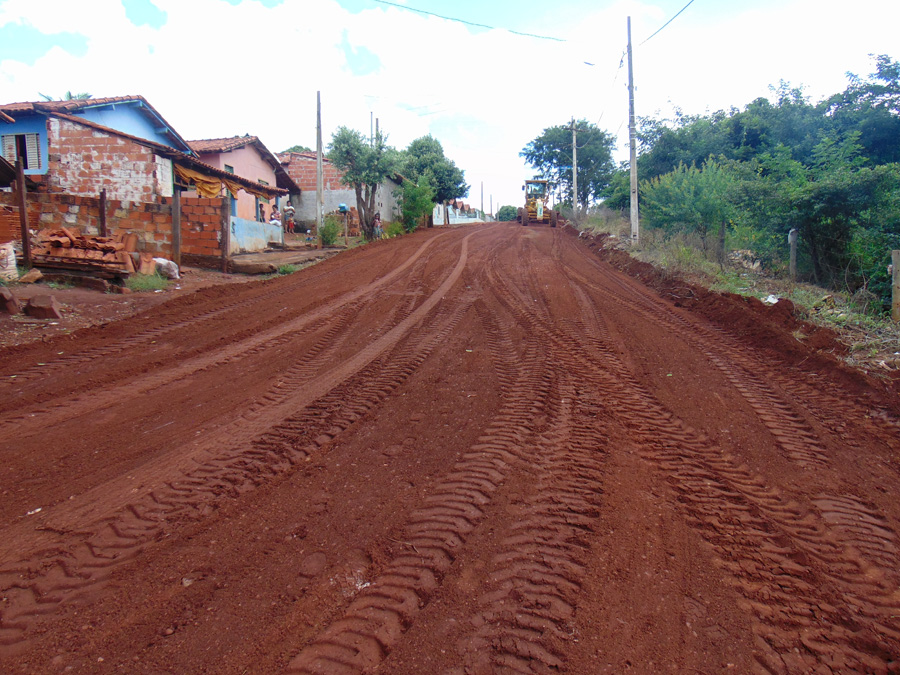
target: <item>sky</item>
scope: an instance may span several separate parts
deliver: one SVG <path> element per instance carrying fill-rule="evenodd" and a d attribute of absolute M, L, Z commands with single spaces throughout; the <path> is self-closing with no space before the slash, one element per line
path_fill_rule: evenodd
<path fill-rule="evenodd" d="M 142 94 L 183 137 L 189 140 L 252 134 L 277 153 L 296 143 L 315 148 L 317 91 L 321 96 L 324 144 L 341 125 L 369 134 L 373 117 L 397 149 L 428 133 L 441 141 L 446 155 L 462 169 L 471 187 L 468 200 L 487 210 L 520 203 L 522 181 L 535 175 L 518 153 L 547 127 L 567 124 L 571 117 L 590 121 L 616 136 L 615 160 L 627 160 L 627 18 L 631 17 L 636 115 L 669 118 L 676 109 L 692 115 L 745 106 L 783 81 L 802 88 L 813 103 L 846 88 L 848 72 L 865 75 L 875 70 L 870 54 L 885 54 L 900 60 L 900 0 L 696 0 L 654 36 L 689 0 L 423 0 L 259 0 L 0 0 L 0 103 L 41 100 L 40 93 L 60 98 L 68 91 L 101 97 Z"/>

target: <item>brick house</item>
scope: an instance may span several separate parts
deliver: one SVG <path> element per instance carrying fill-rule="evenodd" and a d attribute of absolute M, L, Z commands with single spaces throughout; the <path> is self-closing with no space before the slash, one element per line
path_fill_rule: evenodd
<path fill-rule="evenodd" d="M 302 191 L 299 198 L 292 199 L 295 208 L 297 221 L 302 224 L 314 224 L 316 219 L 315 205 L 316 193 L 316 152 L 286 152 L 276 155 L 293 181 Z M 342 203 L 350 207 L 356 207 L 356 196 L 353 188 L 342 183 L 343 174 L 327 158 L 323 158 L 324 209 L 325 213 L 335 212 Z M 376 196 L 376 208 L 385 222 L 399 220 L 399 200 L 401 192 L 399 175 L 379 186 Z"/>
<path fill-rule="evenodd" d="M 231 174 L 235 174 L 257 182 L 263 185 L 273 185 L 288 191 L 289 198 L 299 199 L 302 190 L 291 178 L 276 156 L 255 136 L 246 135 L 226 138 L 187 141 L 191 148 L 204 163 Z M 231 195 L 232 215 L 247 220 L 255 220 L 260 212 L 260 204 L 264 209 L 266 218 L 271 212 L 271 208 L 276 204 L 260 196 L 241 191 L 238 195 Z"/>

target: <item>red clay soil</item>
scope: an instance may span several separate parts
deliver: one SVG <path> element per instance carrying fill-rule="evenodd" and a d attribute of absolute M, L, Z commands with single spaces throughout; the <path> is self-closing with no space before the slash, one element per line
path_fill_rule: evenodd
<path fill-rule="evenodd" d="M 618 270 L 568 230 L 499 224 L 452 229 L 436 228 L 350 251 L 297 274 L 262 282 L 204 289 L 148 310 L 133 319 L 6 351 L 0 359 L 0 672 L 248 673 L 715 673 L 899 672 L 900 668 L 900 502 L 900 408 L 895 394 L 841 369 L 825 339 L 796 340 L 790 312 L 729 300 L 673 298 Z"/>

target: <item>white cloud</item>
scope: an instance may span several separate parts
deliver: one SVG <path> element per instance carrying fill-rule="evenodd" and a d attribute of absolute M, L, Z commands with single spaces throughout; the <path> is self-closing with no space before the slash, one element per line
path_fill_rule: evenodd
<path fill-rule="evenodd" d="M 48 34 L 74 31 L 87 37 L 87 54 L 76 58 L 55 47 L 29 66 L 0 51 L 0 82 L 4 100 L 35 100 L 38 92 L 88 91 L 96 95 L 143 94 L 187 139 L 255 133 L 275 152 L 295 143 L 314 145 L 316 92 L 321 90 L 325 143 L 340 124 L 368 132 L 371 111 L 399 148 L 429 131 L 439 139 L 473 186 L 469 201 L 478 204 L 481 181 L 485 183 L 485 206 L 493 193 L 495 205 L 519 202 L 521 180 L 531 175 L 517 153 L 546 127 L 564 123 L 572 116 L 598 122 L 604 129 L 618 133 L 623 151 L 627 130 L 626 67 L 618 68 L 625 45 L 626 17 L 630 15 L 636 45 L 671 17 L 655 0 L 612 2 L 592 12 L 560 2 L 554 10 L 554 26 L 532 31 L 567 38 L 563 43 L 523 37 L 501 30 L 474 30 L 459 24 L 381 4 L 352 15 L 335 0 L 289 1 L 270 9 L 250 0 L 235 7 L 221 0 L 152 0 L 168 17 L 160 29 L 130 24 L 119 1 L 6 0 L 0 4 L 0 25 L 23 24 Z M 844 88 L 844 71 L 869 72 L 868 53 L 892 53 L 900 5 L 894 0 L 858 0 L 850 7 L 835 0 L 788 0 L 740 6 L 730 11 L 697 3 L 634 54 L 637 113 L 670 112 L 670 102 L 690 114 L 745 105 L 781 79 L 808 86 L 814 100 Z M 369 51 L 381 64 L 373 73 L 354 77 L 342 45 Z"/>

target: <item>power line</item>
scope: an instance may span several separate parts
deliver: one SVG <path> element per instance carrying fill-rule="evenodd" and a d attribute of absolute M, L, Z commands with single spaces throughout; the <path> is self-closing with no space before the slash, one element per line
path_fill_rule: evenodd
<path fill-rule="evenodd" d="M 685 6 L 660 28 L 641 43 L 637 46 L 641 46 L 643 45 L 659 33 L 665 28 L 694 2 L 694 0 L 690 0 Z"/>
<path fill-rule="evenodd" d="M 471 26 L 484 28 L 492 30 L 506 30 L 507 32 L 522 36 L 545 40 L 560 42 L 566 42 L 567 40 L 555 37 L 527 33 L 505 28 L 500 28 L 457 18 L 442 15 L 432 12 L 411 7 L 386 0 L 372 0 L 375 2 L 422 14 L 460 23 Z"/>

